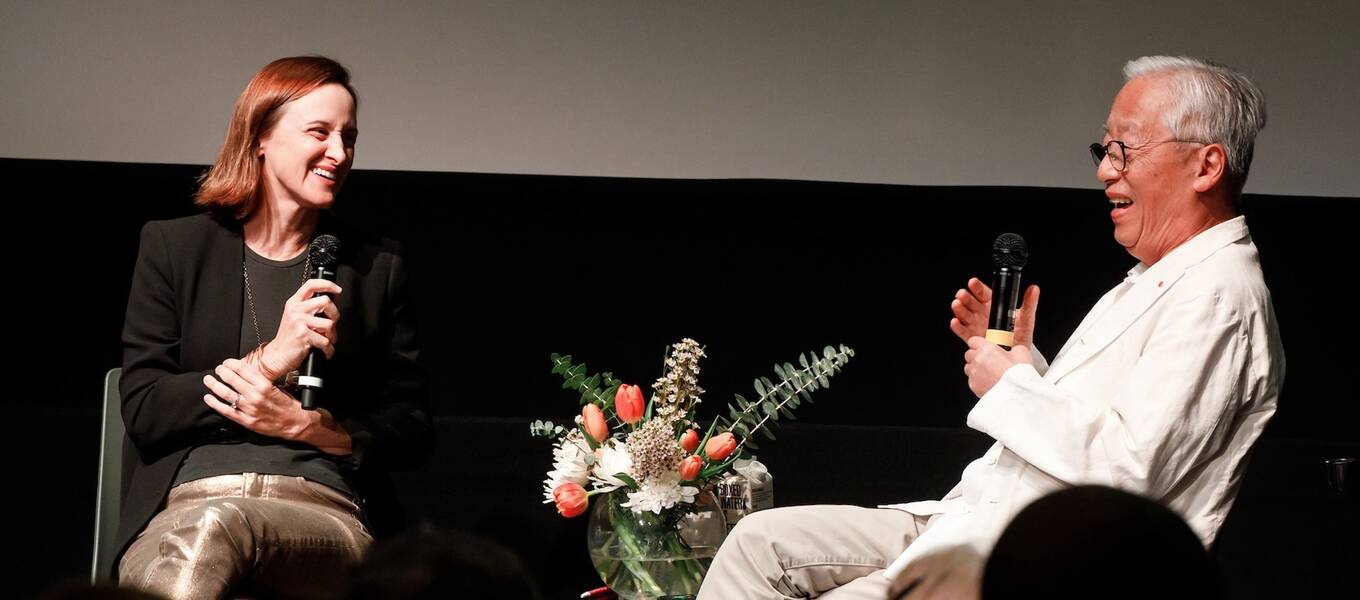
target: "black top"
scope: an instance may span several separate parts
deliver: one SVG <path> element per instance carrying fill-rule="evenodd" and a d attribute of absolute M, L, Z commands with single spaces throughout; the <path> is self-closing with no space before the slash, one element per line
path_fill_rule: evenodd
<path fill-rule="evenodd" d="M 334 488 L 352 497 L 354 492 L 332 456 L 312 446 L 259 435 L 232 423 L 228 427 L 239 433 L 239 438 L 198 446 L 187 454 L 172 485 L 214 476 L 248 472 L 302 477 Z M 305 279 L 304 268 L 307 250 L 288 260 L 277 261 L 262 257 L 246 246 L 244 250 L 245 268 L 249 275 L 248 286 L 243 286 L 243 299 L 238 356 L 244 356 L 255 349 L 261 342 L 270 340 L 277 331 L 286 300 L 294 294 Z"/>
<path fill-rule="evenodd" d="M 239 356 L 243 305 L 242 263 L 245 249 L 239 222 L 204 214 L 175 220 L 151 222 L 143 227 L 123 331 L 122 416 L 127 432 L 123 454 L 122 501 L 118 538 L 119 556 L 160 507 L 189 449 L 230 438 L 232 423 L 205 404 L 203 378 L 227 358 Z M 336 353 L 328 363 L 324 406 L 352 437 L 353 452 L 342 467 L 364 508 L 371 532 L 379 538 L 400 528 L 403 519 L 387 471 L 419 467 L 435 444 L 428 408 L 428 377 L 420 359 L 415 312 L 405 264 L 395 243 L 365 236 L 323 213 L 317 233 L 336 233 L 344 243 L 335 281 L 344 291 L 336 302 L 340 313 Z M 116 560 L 111 573 L 117 578 Z"/>

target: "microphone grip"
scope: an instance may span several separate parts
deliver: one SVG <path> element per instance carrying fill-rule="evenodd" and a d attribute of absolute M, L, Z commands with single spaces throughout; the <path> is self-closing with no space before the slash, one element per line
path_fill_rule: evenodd
<path fill-rule="evenodd" d="M 324 381 L 323 368 L 326 361 L 324 353 L 314 347 L 303 362 L 297 382 L 297 386 L 300 390 L 299 399 L 301 406 L 304 410 L 316 410 L 319 402 Z M 335 272 L 322 265 L 315 266 L 314 278 L 335 282 Z"/>
<path fill-rule="evenodd" d="M 992 288 L 993 293 L 986 340 L 1009 349 L 1013 344 L 1013 335 L 1021 285 L 1021 270 L 1001 267 L 994 272 Z"/>
<path fill-rule="evenodd" d="M 312 349 L 303 364 L 297 383 L 300 390 L 299 399 L 303 410 L 315 410 L 317 407 L 323 382 L 322 373 L 322 367 L 324 363 L 324 355 L 318 350 Z"/>

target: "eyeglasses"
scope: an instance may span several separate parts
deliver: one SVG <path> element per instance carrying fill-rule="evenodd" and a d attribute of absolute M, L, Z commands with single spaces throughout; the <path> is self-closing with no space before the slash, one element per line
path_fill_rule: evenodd
<path fill-rule="evenodd" d="M 1129 149 L 1139 150 L 1154 145 L 1166 143 L 1185 143 L 1208 144 L 1205 141 L 1170 139 L 1166 140 L 1147 142 L 1137 146 L 1128 146 L 1123 141 L 1112 140 L 1103 144 L 1099 143 L 1092 143 L 1089 148 L 1094 164 L 1098 167 L 1104 159 L 1108 157 L 1113 168 L 1117 171 L 1123 173 L 1127 167 L 1127 154 Z"/>

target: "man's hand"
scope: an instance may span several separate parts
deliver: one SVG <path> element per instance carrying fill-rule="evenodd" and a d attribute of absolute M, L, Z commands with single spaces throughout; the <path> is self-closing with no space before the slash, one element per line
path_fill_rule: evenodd
<path fill-rule="evenodd" d="M 993 298 L 992 290 L 977 278 L 970 278 L 965 289 L 959 289 L 950 305 L 955 318 L 950 320 L 950 329 L 966 344 L 971 337 L 985 337 Z M 1026 289 L 1021 305 L 1017 311 L 1014 334 L 1014 346 L 1028 346 L 1032 344 L 1035 319 L 1040 292 L 1038 286 L 1031 285 Z"/>
<path fill-rule="evenodd" d="M 980 335 L 971 336 L 965 340 L 969 347 L 964 356 L 965 361 L 964 372 L 967 377 L 970 389 L 979 397 L 987 393 L 1012 366 L 1022 363 L 1032 365 L 1034 361 L 1029 348 L 1033 337 L 1034 323 L 1040 292 L 1037 286 L 1032 285 L 1027 288 L 1022 305 L 1017 313 L 1013 347 L 1008 351 L 990 342 Z M 981 301 L 975 293 L 970 293 L 967 303 L 956 299 L 954 304 L 963 306 L 964 315 L 972 319 L 973 313 L 966 307 L 979 305 Z M 990 300 L 990 291 L 974 278 L 969 285 L 976 283 Z M 961 327 L 954 332 L 971 332 L 972 328 Z M 952 330 L 960 320 L 956 317 L 951 323 Z M 982 330 L 985 335 L 986 324 L 984 312 Z M 961 310 L 955 309 L 955 315 L 959 314 Z"/>
<path fill-rule="evenodd" d="M 950 323 L 950 329 L 966 344 L 969 338 L 985 336 L 988 323 L 992 293 L 989 287 L 984 284 L 977 278 L 970 278 L 965 288 L 957 291 L 951 306 L 954 316 Z"/>

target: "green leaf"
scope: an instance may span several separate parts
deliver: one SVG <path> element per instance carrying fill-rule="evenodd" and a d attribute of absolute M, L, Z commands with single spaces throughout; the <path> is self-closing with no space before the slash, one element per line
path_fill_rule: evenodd
<path fill-rule="evenodd" d="M 715 419 L 708 429 L 697 448 L 698 451 L 705 449 L 709 439 L 711 438 L 718 426 L 719 419 Z"/>
<path fill-rule="evenodd" d="M 766 392 L 763 383 L 760 379 L 756 379 L 753 384 L 754 388 L 756 392 L 757 396 L 761 397 L 765 396 Z"/>
<path fill-rule="evenodd" d="M 823 353 L 826 358 L 830 359 L 835 356 L 836 352 L 834 348 L 828 345 L 824 348 Z"/>
<path fill-rule="evenodd" d="M 717 464 L 712 464 L 702 470 L 698 479 L 706 479 L 724 471 L 739 457 L 737 456 L 731 456 L 726 460 Z"/>
<path fill-rule="evenodd" d="M 553 437 L 557 435 L 562 431 L 562 427 L 556 425 L 550 421 L 536 420 L 529 424 L 531 437 Z"/>
<path fill-rule="evenodd" d="M 759 445 L 750 439 L 745 439 L 745 446 L 752 449 L 759 449 Z"/>
<path fill-rule="evenodd" d="M 781 408 L 779 412 L 786 418 L 792 420 L 797 420 L 793 412 L 786 408 Z"/>
<path fill-rule="evenodd" d="M 829 379 L 824 375 L 818 377 L 818 381 L 822 388 L 828 388 L 830 385 Z"/>
<path fill-rule="evenodd" d="M 790 379 L 790 375 L 791 376 L 797 372 L 795 368 L 794 368 L 792 364 L 786 362 L 784 365 L 785 371 L 789 376 L 785 376 L 784 379 Z"/>
<path fill-rule="evenodd" d="M 596 375 L 589 377 L 585 382 L 585 386 L 589 388 L 594 389 L 598 387 L 600 379 L 600 375 L 596 374 Z"/>
<path fill-rule="evenodd" d="M 738 405 L 741 409 L 743 411 L 747 410 L 750 404 L 744 397 L 739 394 L 735 394 L 735 398 Z"/>
<path fill-rule="evenodd" d="M 806 353 L 800 353 L 799 360 L 800 365 L 805 368 L 809 366 L 809 365 Z"/>
<path fill-rule="evenodd" d="M 581 433 L 587 443 L 589 447 L 592 451 L 598 448 L 599 444 L 586 432 L 583 425 L 577 425 L 577 428 Z"/>
<path fill-rule="evenodd" d="M 784 369 L 780 364 L 775 364 L 773 368 L 777 375 L 782 379 L 787 379 L 787 376 L 785 374 Z"/>
<path fill-rule="evenodd" d="M 633 478 L 622 472 L 616 473 L 612 476 L 626 483 L 628 487 L 635 491 L 638 489 L 638 484 Z"/>
<path fill-rule="evenodd" d="M 771 401 L 766 401 L 762 404 L 762 408 L 766 415 L 773 417 L 777 414 L 777 406 L 775 402 Z"/>
<path fill-rule="evenodd" d="M 764 384 L 767 389 L 771 392 L 777 387 L 772 381 L 765 377 L 761 377 L 760 379 Z"/>
<path fill-rule="evenodd" d="M 604 398 L 608 399 L 611 405 L 613 404 L 613 400 L 616 396 L 619 388 L 622 384 L 615 382 L 604 389 L 601 394 Z"/>
<path fill-rule="evenodd" d="M 770 440 L 775 440 L 776 438 L 770 428 L 766 427 L 761 429 L 760 433 L 764 435 Z"/>
<path fill-rule="evenodd" d="M 579 389 L 580 385 L 585 379 L 583 375 L 574 375 L 565 381 L 563 385 L 563 389 Z"/>

